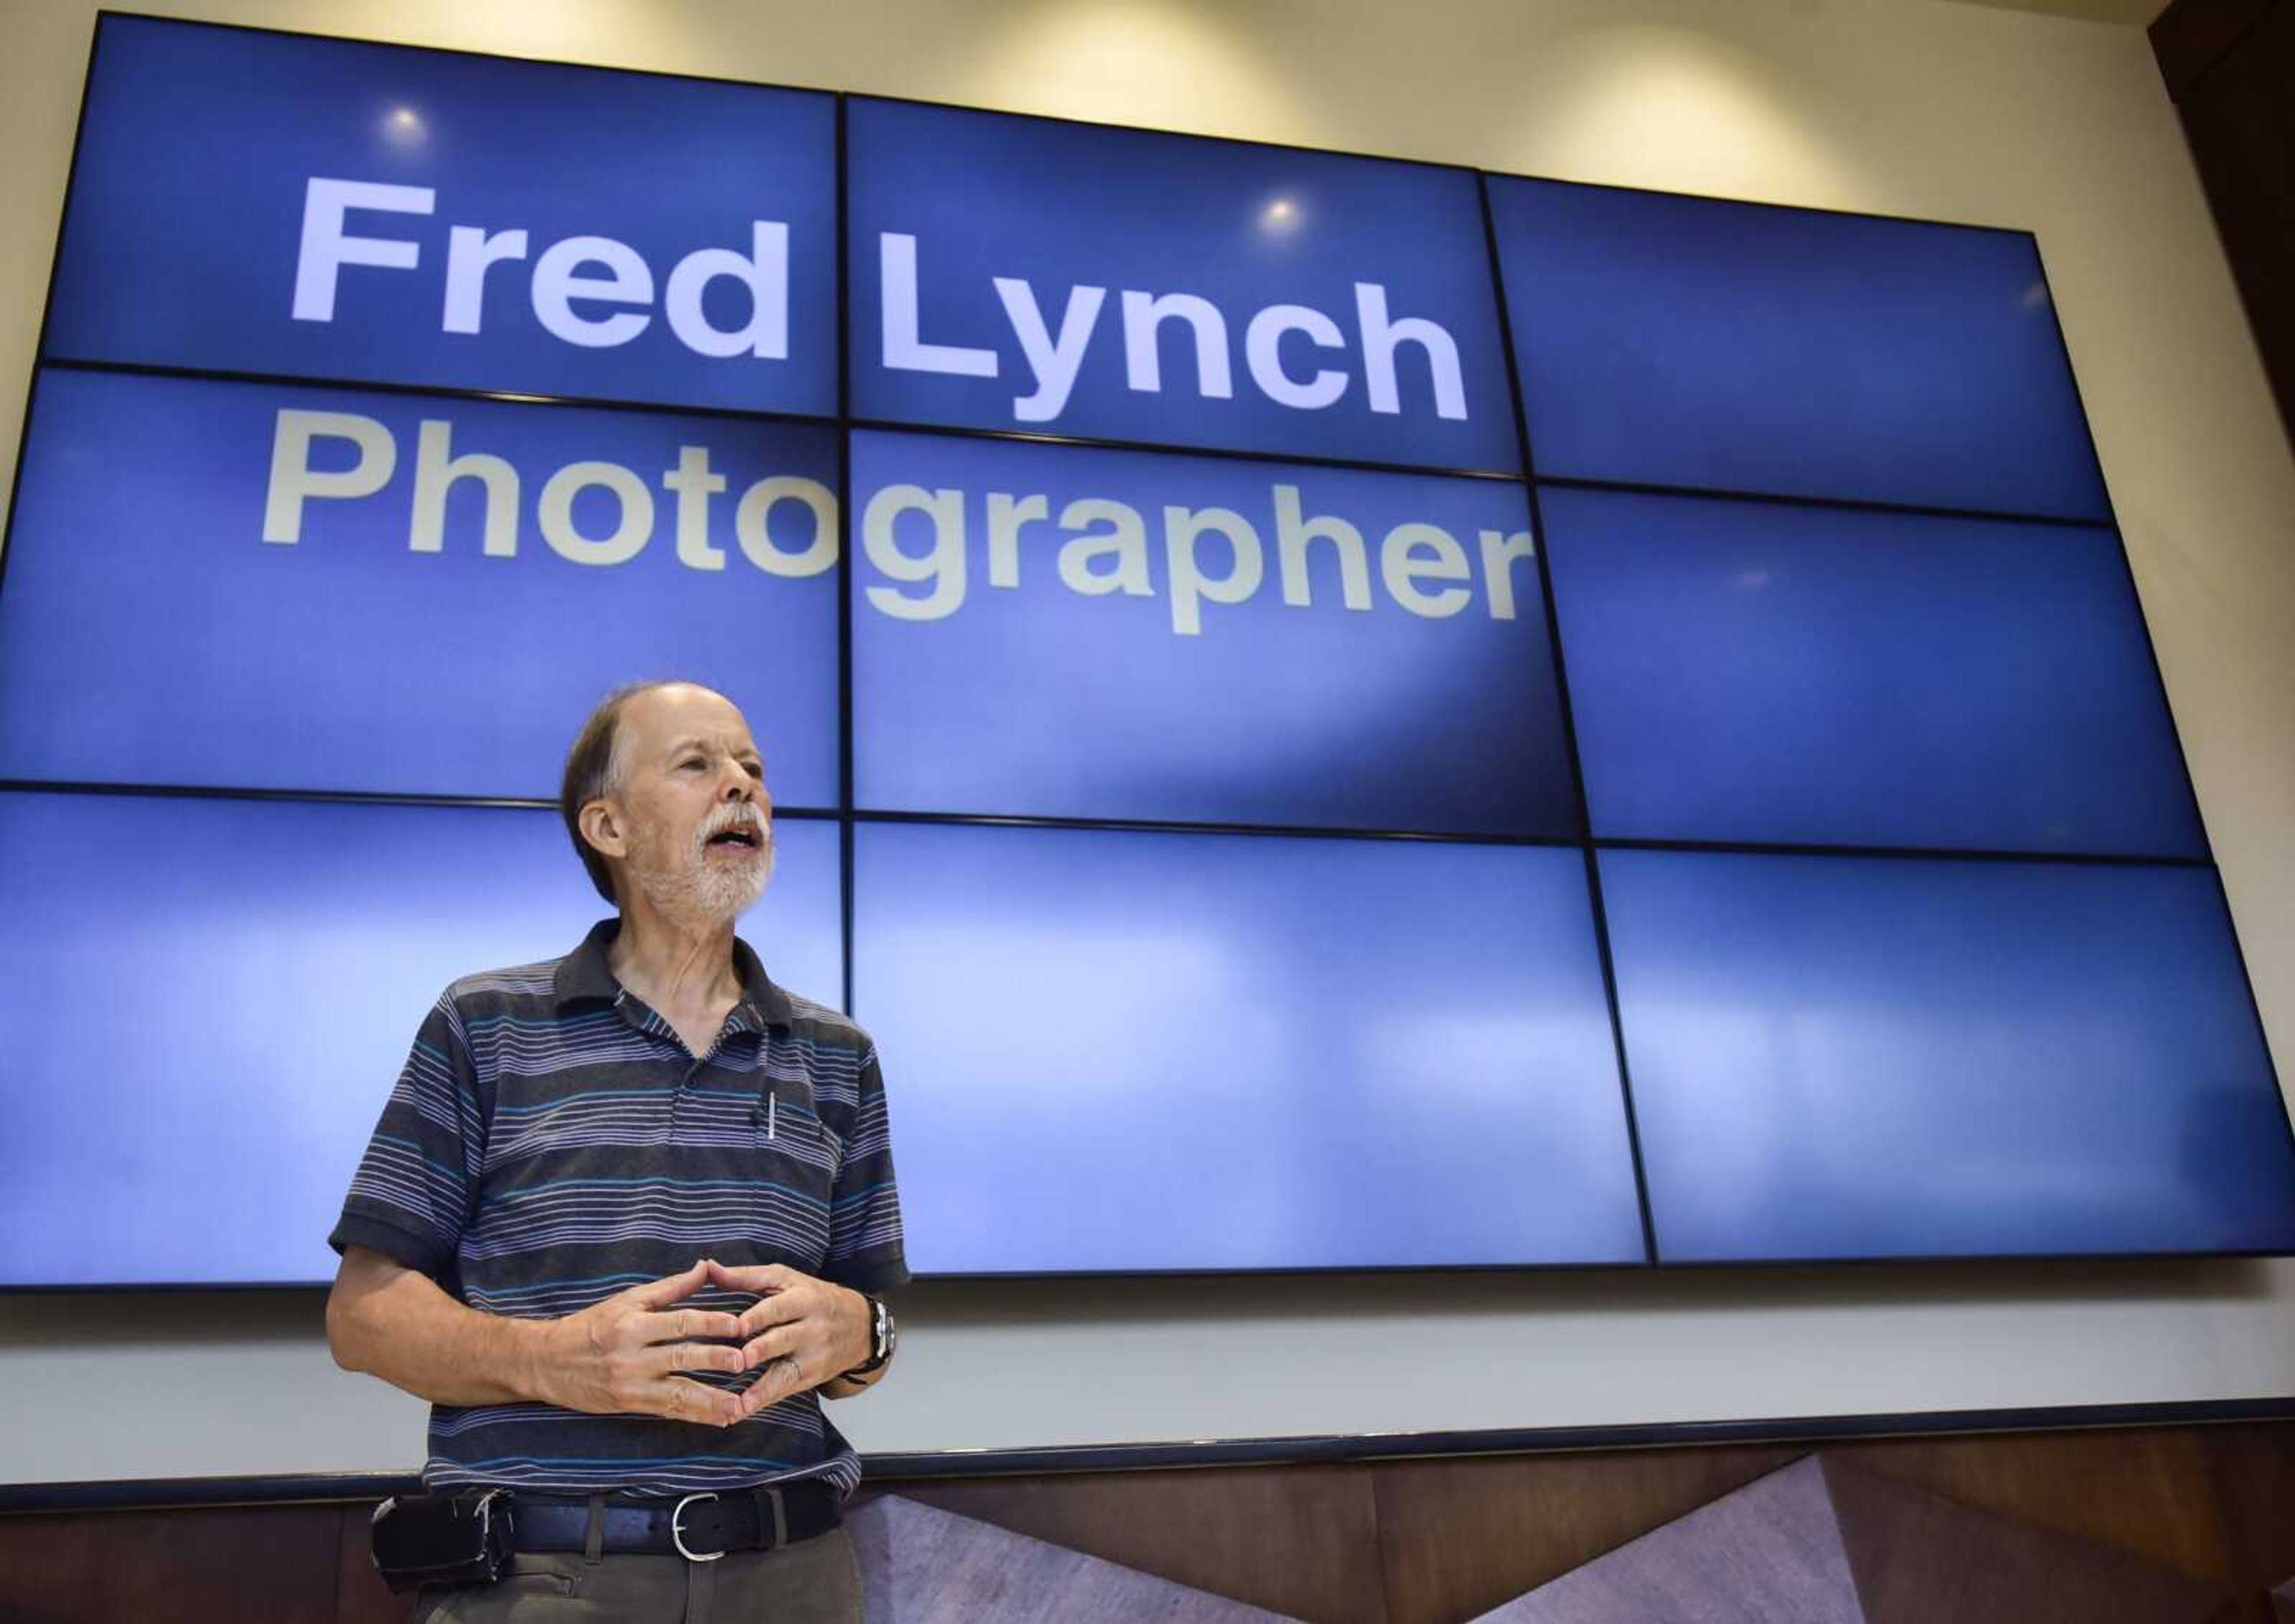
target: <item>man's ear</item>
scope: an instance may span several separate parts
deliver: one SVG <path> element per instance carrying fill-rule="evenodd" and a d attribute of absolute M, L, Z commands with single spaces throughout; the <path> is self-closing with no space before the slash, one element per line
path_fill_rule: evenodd
<path fill-rule="evenodd" d="M 577 815 L 578 826 L 585 840 L 596 850 L 607 856 L 619 858 L 627 856 L 628 843 L 618 812 L 608 799 L 601 797 L 586 803 Z"/>

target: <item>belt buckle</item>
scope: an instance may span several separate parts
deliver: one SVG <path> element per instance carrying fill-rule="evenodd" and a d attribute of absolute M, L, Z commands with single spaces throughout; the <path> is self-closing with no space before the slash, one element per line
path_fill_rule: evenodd
<path fill-rule="evenodd" d="M 688 1495 L 681 1499 L 673 1510 L 672 1522 L 673 1544 L 679 1554 L 690 1562 L 702 1563 L 718 1560 L 727 1554 L 724 1550 L 698 1554 L 687 1546 L 682 1537 L 682 1520 L 689 1506 L 699 1502 L 718 1500 L 719 1496 L 713 1491 Z"/>

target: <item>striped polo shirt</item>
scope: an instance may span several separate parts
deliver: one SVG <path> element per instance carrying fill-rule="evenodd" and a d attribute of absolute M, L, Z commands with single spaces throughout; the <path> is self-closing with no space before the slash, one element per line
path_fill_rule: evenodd
<path fill-rule="evenodd" d="M 472 1309 L 522 1318 L 566 1316 L 637 1283 L 680 1273 L 705 1255 L 732 1265 L 776 1263 L 867 1292 L 907 1279 L 881 1075 L 872 1043 L 850 1019 L 774 986 L 746 943 L 733 944 L 742 994 L 709 1054 L 697 1060 L 668 1023 L 614 979 L 606 959 L 620 922 L 608 919 L 565 959 L 469 977 L 449 987 L 425 1020 L 352 1183 L 331 1245 L 366 1246 L 429 1276 Z M 860 1479 L 860 1462 L 808 1391 L 727 1429 L 640 1416 L 598 1416 L 535 1403 L 432 1408 L 424 1481 L 432 1488 L 502 1485 L 563 1494 L 608 1490 L 666 1496 L 815 1477 L 848 1494 Z M 692 1306 L 739 1311 L 755 1297 L 708 1289 L 688 1300 Z M 752 1373 L 691 1376 L 737 1390 L 756 1378 Z"/>

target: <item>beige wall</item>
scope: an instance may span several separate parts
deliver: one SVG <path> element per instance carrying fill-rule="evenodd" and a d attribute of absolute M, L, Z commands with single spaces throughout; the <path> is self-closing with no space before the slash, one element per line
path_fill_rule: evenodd
<path fill-rule="evenodd" d="M 1377 0 L 1180 5 L 1146 0 L 853 0 L 802 6 L 737 0 L 215 2 L 151 9 L 372 37 L 921 97 L 1703 192 L 2031 228 L 2037 230 L 2282 1073 L 2295 1066 L 2295 473 L 2174 117 L 2140 30 L 1923 0 Z M 943 1285 L 913 1291 L 897 1378 L 837 1414 L 863 1449 L 904 1449 L 2203 1399 L 2295 1393 L 2295 1264 L 1913 1267 L 1883 1269 Z M 331 1367 L 309 1294 L 0 1300 L 0 1481 L 407 1467 L 420 1459 L 419 1405 Z M 5 0 L 0 36 L 0 454 L 12 454 L 64 182 L 94 7 L 76 0 Z"/>

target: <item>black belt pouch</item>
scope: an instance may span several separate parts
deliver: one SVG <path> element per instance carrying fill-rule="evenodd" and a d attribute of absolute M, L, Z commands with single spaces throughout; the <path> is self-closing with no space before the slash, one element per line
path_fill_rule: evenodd
<path fill-rule="evenodd" d="M 386 1499 L 374 1513 L 371 1527 L 372 1555 L 377 1570 L 393 1592 L 404 1592 L 423 1585 L 463 1586 L 494 1582 L 509 1571 L 514 1549 L 511 1496 L 507 1489 L 489 1489 L 451 1494 L 413 1494 Z"/>

